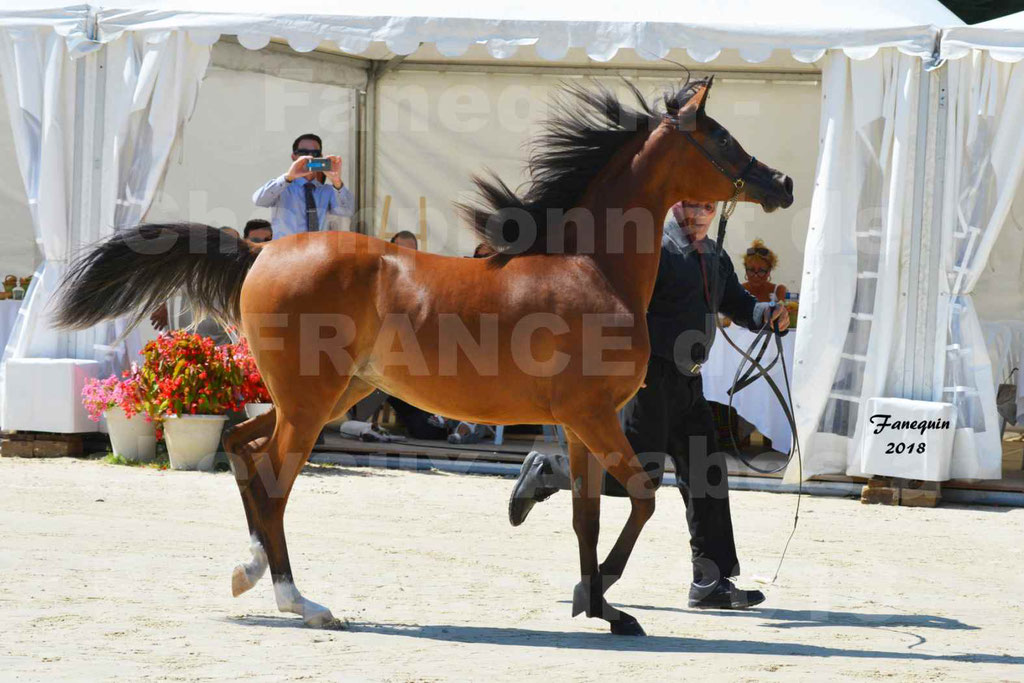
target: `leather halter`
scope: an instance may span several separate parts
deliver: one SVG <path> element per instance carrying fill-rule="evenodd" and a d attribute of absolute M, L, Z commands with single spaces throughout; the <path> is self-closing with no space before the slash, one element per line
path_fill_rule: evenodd
<path fill-rule="evenodd" d="M 735 189 L 734 196 L 738 194 L 744 188 L 748 175 L 757 162 L 756 157 L 752 155 L 747 163 L 738 174 L 730 173 L 721 160 L 717 158 L 714 154 L 698 141 L 689 131 L 682 130 L 680 131 L 687 140 L 689 142 L 700 151 L 705 158 L 723 175 L 733 183 Z"/>

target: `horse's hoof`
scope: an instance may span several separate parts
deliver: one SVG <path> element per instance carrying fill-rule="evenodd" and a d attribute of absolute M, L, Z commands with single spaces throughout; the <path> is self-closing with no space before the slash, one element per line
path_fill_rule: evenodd
<path fill-rule="evenodd" d="M 245 566 L 240 564 L 236 566 L 232 573 L 232 593 L 233 597 L 237 597 L 252 588 L 255 584 L 249 577 L 246 571 Z"/>
<path fill-rule="evenodd" d="M 319 628 L 323 627 L 334 622 L 335 620 L 330 610 L 326 608 L 322 608 L 319 610 L 311 610 L 302 617 L 305 625 L 310 627 Z"/>
<path fill-rule="evenodd" d="M 647 636 L 644 630 L 636 619 L 630 615 L 621 612 L 620 618 L 614 621 L 610 622 L 610 627 L 611 633 L 615 635 L 638 636 Z"/>
<path fill-rule="evenodd" d="M 589 593 L 582 580 L 574 588 L 573 597 L 572 616 L 575 617 L 581 613 L 586 612 L 588 617 L 592 615 L 589 614 Z"/>

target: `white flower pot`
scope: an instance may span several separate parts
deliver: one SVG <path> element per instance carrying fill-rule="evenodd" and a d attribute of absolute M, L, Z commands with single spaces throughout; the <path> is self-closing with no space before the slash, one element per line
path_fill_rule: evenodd
<path fill-rule="evenodd" d="M 269 412 L 273 407 L 273 403 L 245 403 L 245 413 L 247 418 L 251 419 L 259 415 Z"/>
<path fill-rule="evenodd" d="M 155 428 L 152 422 L 146 420 L 144 415 L 138 414 L 128 419 L 121 407 L 104 412 L 112 448 L 114 454 L 132 462 L 151 462 L 156 456 L 156 440 Z"/>
<path fill-rule="evenodd" d="M 179 470 L 199 470 L 212 471 L 215 457 L 219 449 L 221 435 L 227 415 L 184 415 L 164 417 L 164 432 L 171 469 Z"/>

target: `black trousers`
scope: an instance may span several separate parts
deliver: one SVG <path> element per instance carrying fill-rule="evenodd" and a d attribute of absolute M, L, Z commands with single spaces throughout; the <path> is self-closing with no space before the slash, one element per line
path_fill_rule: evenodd
<path fill-rule="evenodd" d="M 672 459 L 675 466 L 677 485 L 685 503 L 695 581 L 704 584 L 740 574 L 733 532 L 728 494 L 728 475 L 725 454 L 719 450 L 716 429 L 711 410 L 704 396 L 701 377 L 682 374 L 671 361 L 653 356 L 649 363 L 645 384 L 625 408 L 625 434 L 644 467 L 660 485 L 667 456 Z M 625 496 L 627 491 L 617 481 L 606 473 L 603 492 L 608 495 Z"/>
<path fill-rule="evenodd" d="M 429 421 L 431 414 L 390 395 L 387 400 L 394 410 L 396 415 L 406 429 L 410 437 L 417 439 L 434 440 L 443 440 L 447 438 L 447 432 L 445 428 L 433 425 Z"/>

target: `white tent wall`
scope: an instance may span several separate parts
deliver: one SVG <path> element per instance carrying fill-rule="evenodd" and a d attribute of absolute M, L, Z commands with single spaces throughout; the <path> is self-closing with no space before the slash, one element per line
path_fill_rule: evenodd
<path fill-rule="evenodd" d="M 983 322 L 996 321 L 1024 321 L 1024 180 L 1015 189 L 1013 202 L 972 295 L 978 316 Z"/>
<path fill-rule="evenodd" d="M 967 56 L 949 62 L 949 97 L 946 177 L 943 198 L 943 241 L 941 309 L 945 326 L 944 371 L 942 385 L 943 399 L 956 405 L 958 417 L 953 466 L 953 477 L 979 479 L 1000 479 L 1002 472 L 1002 452 L 992 367 L 972 295 L 1002 231 L 1010 219 L 1010 210 L 1024 170 L 1024 62 L 997 60 L 987 51 L 973 50 Z"/>
<path fill-rule="evenodd" d="M 365 71 L 347 67 L 337 59 L 315 57 L 277 50 L 251 51 L 231 42 L 221 42 L 213 47 L 211 65 L 200 89 L 195 111 L 187 126 L 179 151 L 169 164 L 164 183 L 145 219 L 153 222 L 187 220 L 218 226 L 230 226 L 240 230 L 249 218 L 269 218 L 269 209 L 254 206 L 252 193 L 270 179 L 284 173 L 291 163 L 291 143 L 300 134 L 310 132 L 322 136 L 325 151 L 343 157 L 343 181 L 354 188 L 357 178 L 357 136 L 358 90 L 365 82 Z M 333 229 L 349 229 L 351 219 L 331 216 Z"/>
<path fill-rule="evenodd" d="M 25 189 L 20 170 L 7 108 L 0 106 L 0 215 L 4 216 L 0 227 L 0 278 L 12 273 L 20 277 L 32 274 L 42 259 L 36 244 Z"/>
<path fill-rule="evenodd" d="M 923 63 L 893 50 L 882 50 L 869 60 L 856 61 L 837 51 L 830 52 L 823 68 L 823 100 L 820 124 L 820 146 L 807 236 L 793 377 L 794 406 L 804 458 L 787 469 L 787 479 L 833 473 L 861 474 L 858 458 L 866 417 L 862 408 L 868 398 L 887 395 L 932 399 L 930 385 L 925 396 L 915 396 L 903 381 L 908 359 L 916 355 L 917 324 L 909 317 L 917 311 L 908 292 L 925 265 L 919 260 L 911 267 L 915 212 L 923 211 L 923 165 L 918 157 L 920 115 L 928 116 L 921 98 Z"/>
<path fill-rule="evenodd" d="M 98 362 L 68 372 L 106 372 L 121 368 L 128 353 L 124 344 L 110 346 L 122 330 L 115 321 L 74 333 L 56 330 L 51 323 L 49 303 L 70 258 L 82 247 L 112 233 L 117 226 L 137 224 L 148 207 L 185 119 L 191 113 L 198 85 L 209 59 L 209 49 L 192 44 L 184 35 L 126 36 L 99 49 L 75 54 L 63 36 L 48 27 L 0 28 L 0 67 L 17 156 L 37 241 L 45 258 L 30 287 L 0 363 L 0 421 L 5 429 L 45 429 L 51 426 L 44 411 L 29 398 L 45 396 L 46 377 L 35 373 L 33 386 L 16 386 L 3 381 L 11 362 L 26 364 L 32 359 L 78 359 Z M 56 431 L 83 431 L 85 413 L 79 410 Z M 41 361 L 40 371 L 65 372 Z"/>
<path fill-rule="evenodd" d="M 939 49 L 952 74 L 950 92 L 957 105 L 950 116 L 950 154 L 956 161 L 948 166 L 954 191 L 947 193 L 945 221 L 947 252 L 943 263 L 949 282 L 948 339 L 944 339 L 949 356 L 944 381 L 969 426 L 956 445 L 971 457 L 967 461 L 990 476 L 998 476 L 1001 452 L 992 386 L 1007 380 L 1012 368 L 1021 368 L 1024 352 L 1024 170 L 1024 11 L 969 27 L 945 30 Z M 1017 372 L 1017 423 L 1024 419 L 1024 384 Z"/>
<path fill-rule="evenodd" d="M 539 131 L 562 82 L 599 82 L 630 102 L 632 96 L 619 77 L 561 74 L 432 72 L 399 68 L 387 74 L 379 83 L 376 225 L 385 238 L 404 228 L 421 234 L 422 248 L 446 254 L 469 255 L 476 244 L 475 236 L 458 218 L 453 203 L 475 199 L 470 175 L 490 169 L 515 188 L 528 178 L 526 168 L 530 141 Z M 719 73 L 708 104 L 708 113 L 732 132 L 748 151 L 794 178 L 796 202 L 788 211 L 766 214 L 754 205 L 740 205 L 730 221 L 726 247 L 737 260 L 755 236 L 763 238 L 780 257 L 774 279 L 798 291 L 817 146 L 820 88 L 816 73 L 799 80 L 796 75 L 758 78 L 756 72 L 737 77 Z M 629 78 L 651 102 L 680 84 L 678 72 Z M 386 204 L 387 225 L 380 223 Z"/>
<path fill-rule="evenodd" d="M 1016 425 L 1024 425 L 1024 380 L 1020 376 L 1024 368 L 1024 180 L 1018 184 L 1010 210 L 972 295 L 974 306 L 980 321 L 992 370 L 992 384 L 1016 384 Z M 1017 375 L 1011 375 L 1016 367 Z"/>

